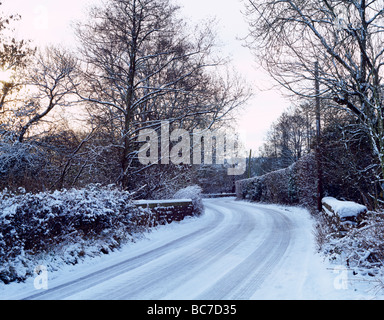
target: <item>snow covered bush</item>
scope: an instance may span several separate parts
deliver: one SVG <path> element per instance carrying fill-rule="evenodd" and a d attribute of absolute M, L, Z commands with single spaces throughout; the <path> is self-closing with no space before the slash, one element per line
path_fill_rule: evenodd
<path fill-rule="evenodd" d="M 251 201 L 286 204 L 298 204 L 311 209 L 316 205 L 316 191 L 317 187 L 315 175 L 315 161 L 313 155 L 308 155 L 287 168 L 272 172 L 262 176 L 244 180 L 240 180 L 236 182 L 236 194 L 239 199 L 247 199 Z"/>
<path fill-rule="evenodd" d="M 376 281 L 381 285 L 381 289 L 384 289 L 383 281 L 384 271 L 384 212 L 369 212 L 366 217 L 361 227 L 351 228 L 341 235 L 339 231 L 332 226 L 327 225 L 323 222 L 319 221 L 316 228 L 317 238 L 319 240 L 319 229 L 322 234 L 322 240 L 318 242 L 318 250 L 324 254 L 329 260 L 338 265 L 345 265 L 348 269 L 352 270 L 353 274 L 357 276 L 369 276 L 370 279 Z"/>
<path fill-rule="evenodd" d="M 264 201 L 269 202 L 276 203 L 289 204 L 296 203 L 297 197 L 297 192 L 295 187 L 294 176 L 294 166 L 288 167 L 288 168 L 269 173 L 262 177 L 265 188 L 263 194 Z"/>
<path fill-rule="evenodd" d="M 295 179 L 297 194 L 297 198 L 298 204 L 304 207 L 309 209 L 311 212 L 315 212 L 317 209 L 317 185 L 318 181 L 317 174 L 317 166 L 315 156 L 314 154 L 310 154 L 298 160 L 295 164 Z"/>
<path fill-rule="evenodd" d="M 191 199 L 196 213 L 198 215 L 202 214 L 204 210 L 204 207 L 202 201 L 202 189 L 201 187 L 197 185 L 193 185 L 182 189 L 178 191 L 174 194 L 174 199 Z"/>
<path fill-rule="evenodd" d="M 42 192 L 37 194 L 23 193 L 16 195 L 6 190 L 0 193 L 0 280 L 6 283 L 17 280 L 22 280 L 32 273 L 34 266 L 28 264 L 33 258 L 56 249 L 64 244 L 83 243 L 83 246 L 91 245 L 100 240 L 100 251 L 106 253 L 110 250 L 117 247 L 124 241 L 128 240 L 130 235 L 136 232 L 144 231 L 146 227 L 137 217 L 143 213 L 133 205 L 129 192 L 121 191 L 111 186 L 105 188 L 98 185 L 91 185 L 86 188 L 78 190 L 74 189 L 47 193 Z M 74 255 L 81 256 L 81 249 L 69 259 L 76 263 Z"/>
<path fill-rule="evenodd" d="M 7 186 L 14 185 L 22 185 L 29 184 L 32 179 L 42 171 L 46 164 L 47 160 L 47 155 L 41 149 L 34 145 L 25 143 L 12 143 L 0 142 L 0 179 L 2 184 Z"/>
<path fill-rule="evenodd" d="M 321 253 L 335 265 L 344 266 L 351 276 L 355 277 L 355 280 L 375 284 L 377 293 L 384 290 L 384 213 L 368 211 L 365 206 L 349 201 L 341 201 L 331 197 L 327 197 L 323 199 L 324 211 L 321 215 L 317 216 L 317 222 L 315 228 L 315 235 L 317 242 L 317 249 Z"/>
<path fill-rule="evenodd" d="M 147 208 L 141 207 L 131 200 L 131 194 L 112 186 L 103 187 L 97 183 L 84 188 L 50 192 L 43 192 L 35 194 L 27 193 L 21 187 L 17 195 L 7 189 L 0 193 L 0 282 L 8 283 L 14 281 L 22 281 L 33 274 L 34 267 L 42 262 L 54 271 L 58 263 L 67 264 L 76 264 L 86 256 L 95 256 L 108 253 L 113 250 L 120 247 L 124 243 L 133 240 L 151 228 L 177 220 L 182 220 L 188 211 L 190 215 L 201 213 L 203 209 L 201 199 L 201 190 L 197 185 L 183 189 L 176 193 L 175 198 L 191 198 L 194 206 L 190 205 L 186 208 Z M 179 210 L 184 211 L 178 215 Z"/>

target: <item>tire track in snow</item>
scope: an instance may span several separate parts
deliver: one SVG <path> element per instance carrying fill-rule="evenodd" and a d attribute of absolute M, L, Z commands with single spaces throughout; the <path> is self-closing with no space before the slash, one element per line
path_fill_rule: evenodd
<path fill-rule="evenodd" d="M 232 210 L 250 211 L 254 214 L 258 212 L 268 216 L 268 218 L 272 218 L 272 222 L 269 228 L 269 232 L 262 243 L 258 245 L 252 253 L 243 261 L 237 266 L 226 274 L 210 288 L 202 294 L 198 296 L 198 299 L 207 300 L 211 299 L 215 300 L 238 299 L 249 299 L 260 286 L 271 272 L 273 272 L 273 268 L 283 256 L 290 243 L 290 222 L 286 216 L 274 210 L 268 209 L 259 209 L 255 207 L 246 207 L 243 202 L 238 205 L 231 203 Z"/>
<path fill-rule="evenodd" d="M 220 213 L 215 215 L 212 220 L 206 225 L 202 225 L 202 228 L 174 240 L 160 247 L 157 247 L 149 251 L 116 264 L 112 266 L 92 273 L 61 285 L 49 289 L 43 292 L 31 295 L 22 300 L 26 300 L 63 299 L 77 292 L 82 291 L 109 280 L 123 273 L 140 267 L 167 253 L 171 249 L 173 250 L 179 248 L 192 241 L 208 233 L 222 223 L 224 219 L 224 215 Z"/>
<path fill-rule="evenodd" d="M 191 222 L 191 232 L 180 234 L 165 244 L 149 246 L 144 252 L 108 267 L 78 278 L 40 293 L 29 296 L 25 299 L 167 299 L 248 299 L 254 294 L 283 256 L 290 242 L 290 222 L 288 217 L 276 210 L 258 207 L 242 202 L 225 199 L 205 201 L 208 219 L 197 219 Z"/>
<path fill-rule="evenodd" d="M 270 234 L 270 242 L 266 243 L 265 244 L 264 252 L 267 256 L 261 257 L 257 249 L 252 255 L 252 259 L 265 261 L 258 268 L 256 267 L 251 274 L 254 273 L 249 280 L 247 280 L 240 290 L 236 294 L 232 296 L 232 299 L 249 299 L 266 279 L 268 275 L 272 273 L 277 264 L 283 257 L 290 243 L 291 238 L 290 229 L 290 223 L 286 216 L 274 211 L 270 214 L 274 214 L 275 225 L 280 231 L 277 240 L 276 237 L 276 230 Z M 252 265 L 252 261 L 248 262 Z M 276 219 L 277 215 L 280 218 Z"/>
<path fill-rule="evenodd" d="M 143 268 L 139 274 L 123 275 L 122 274 L 118 282 L 122 285 L 117 289 L 113 287 L 113 299 L 143 299 L 147 300 L 154 299 L 161 299 L 174 289 L 179 287 L 188 279 L 194 279 L 198 282 L 200 273 L 205 269 L 223 256 L 232 252 L 243 242 L 245 237 L 256 228 L 256 220 L 249 214 L 242 215 L 240 219 L 227 209 L 225 221 L 199 239 L 192 241 L 184 247 L 169 252 L 158 259 L 153 261 Z M 101 294 L 96 292 L 93 296 L 92 292 L 87 297 L 91 299 L 95 298 L 102 299 L 110 298 L 112 296 L 107 292 Z M 208 210 L 216 215 L 222 215 L 222 212 L 207 204 Z"/>

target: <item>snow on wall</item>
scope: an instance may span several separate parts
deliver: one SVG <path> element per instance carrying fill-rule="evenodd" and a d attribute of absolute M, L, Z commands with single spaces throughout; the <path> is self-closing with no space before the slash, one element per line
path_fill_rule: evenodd
<path fill-rule="evenodd" d="M 324 210 L 326 214 L 331 215 L 331 216 L 335 214 L 341 218 L 356 217 L 357 217 L 361 214 L 367 212 L 367 207 L 363 205 L 350 201 L 342 201 L 332 197 L 326 197 L 322 199 L 323 206 L 324 205 L 327 210 Z"/>

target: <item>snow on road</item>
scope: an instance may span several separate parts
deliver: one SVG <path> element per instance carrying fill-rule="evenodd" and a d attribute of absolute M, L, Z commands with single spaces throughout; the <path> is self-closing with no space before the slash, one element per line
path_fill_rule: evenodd
<path fill-rule="evenodd" d="M 54 272 L 49 275 L 49 290 L 35 290 L 32 279 L 23 284 L 12 284 L 0 288 L 0 299 L 104 299 L 181 300 L 284 299 L 359 299 L 359 293 L 340 285 L 340 274 L 334 272 L 315 252 L 313 229 L 313 221 L 307 211 L 303 209 L 254 204 L 235 200 L 230 198 L 204 200 L 206 211 L 202 217 L 189 219 L 156 229 L 143 239 L 111 254 Z"/>

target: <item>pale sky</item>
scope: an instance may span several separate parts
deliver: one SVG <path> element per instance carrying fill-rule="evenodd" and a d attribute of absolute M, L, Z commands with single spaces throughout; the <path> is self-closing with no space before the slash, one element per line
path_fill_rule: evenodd
<path fill-rule="evenodd" d="M 285 99 L 276 91 L 268 90 L 271 85 L 271 80 L 257 65 L 249 49 L 242 46 L 242 41 L 237 39 L 246 36 L 248 27 L 241 12 L 245 9 L 242 0 L 175 0 L 181 7 L 181 13 L 191 22 L 196 24 L 205 19 L 214 17 L 218 20 L 217 32 L 223 46 L 220 51 L 226 56 L 230 56 L 235 69 L 251 84 L 255 94 L 241 113 L 239 120 L 239 129 L 246 134 L 246 148 L 258 151 L 270 126 L 289 105 L 289 101 Z M 33 40 L 37 46 L 44 46 L 50 44 L 59 44 L 63 46 L 69 46 L 75 43 L 71 21 L 86 18 L 87 7 L 100 1 L 97 0 L 3 0 L 0 10 L 7 14 L 16 13 L 22 15 L 22 20 L 16 24 L 16 35 L 21 38 Z"/>

